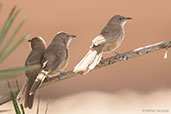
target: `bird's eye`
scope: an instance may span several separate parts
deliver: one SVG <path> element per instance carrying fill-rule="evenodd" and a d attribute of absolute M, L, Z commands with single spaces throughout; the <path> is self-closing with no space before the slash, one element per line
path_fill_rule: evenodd
<path fill-rule="evenodd" d="M 120 20 L 122 20 L 121 16 L 119 19 Z"/>

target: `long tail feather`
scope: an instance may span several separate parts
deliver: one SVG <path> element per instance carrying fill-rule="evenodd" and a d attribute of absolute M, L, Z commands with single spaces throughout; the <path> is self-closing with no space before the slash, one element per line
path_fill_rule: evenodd
<path fill-rule="evenodd" d="M 100 62 L 102 55 L 102 53 L 100 53 L 98 54 L 96 50 L 89 50 L 87 54 L 86 53 L 86 57 L 85 55 L 84 57 L 74 68 L 73 72 L 83 72 L 85 74 L 89 72 L 90 70 L 94 69 L 96 65 Z"/>
<path fill-rule="evenodd" d="M 45 79 L 47 74 L 47 72 L 43 70 L 43 71 L 40 72 L 32 86 L 32 89 L 31 87 L 29 95 L 31 95 L 35 94 L 37 90 L 41 85 Z"/>
<path fill-rule="evenodd" d="M 89 66 L 89 69 L 92 70 L 96 67 L 97 63 L 98 65 L 102 57 L 102 53 L 99 53 L 96 57 L 92 64 Z"/>
<path fill-rule="evenodd" d="M 31 109 L 33 105 L 34 99 L 35 94 L 31 95 L 28 95 L 28 93 L 26 97 L 27 97 L 25 100 L 25 102 L 24 105 L 26 109 L 28 107 L 30 109 Z"/>

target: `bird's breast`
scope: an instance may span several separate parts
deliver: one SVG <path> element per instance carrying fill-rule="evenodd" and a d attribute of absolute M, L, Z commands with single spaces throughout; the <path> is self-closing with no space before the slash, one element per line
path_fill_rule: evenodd
<path fill-rule="evenodd" d="M 68 60 L 65 60 L 61 66 L 61 72 L 63 72 L 67 66 L 68 64 Z"/>
<path fill-rule="evenodd" d="M 119 47 L 122 42 L 124 38 L 124 33 L 123 35 L 119 35 L 121 36 L 116 39 L 118 40 L 114 40 L 106 44 L 103 50 L 105 52 L 107 52 L 105 53 L 111 52 Z"/>

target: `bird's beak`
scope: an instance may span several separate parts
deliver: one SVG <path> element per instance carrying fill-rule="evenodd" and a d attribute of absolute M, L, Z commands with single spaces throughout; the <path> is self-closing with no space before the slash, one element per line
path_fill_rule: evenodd
<path fill-rule="evenodd" d="M 125 17 L 126 20 L 131 20 L 133 18 L 129 17 Z"/>
<path fill-rule="evenodd" d="M 75 35 L 68 35 L 69 38 L 75 38 L 77 36 Z"/>
<path fill-rule="evenodd" d="M 28 42 L 32 42 L 32 40 L 28 40 Z"/>

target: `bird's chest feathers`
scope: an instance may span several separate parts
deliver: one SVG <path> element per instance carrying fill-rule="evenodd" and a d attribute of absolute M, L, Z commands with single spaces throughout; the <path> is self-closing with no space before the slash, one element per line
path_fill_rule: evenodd
<path fill-rule="evenodd" d="M 105 48 L 104 49 L 105 52 L 110 52 L 114 50 L 119 47 L 122 42 L 124 38 L 124 33 L 120 35 L 117 39 L 118 40 L 114 40 L 106 44 Z"/>

